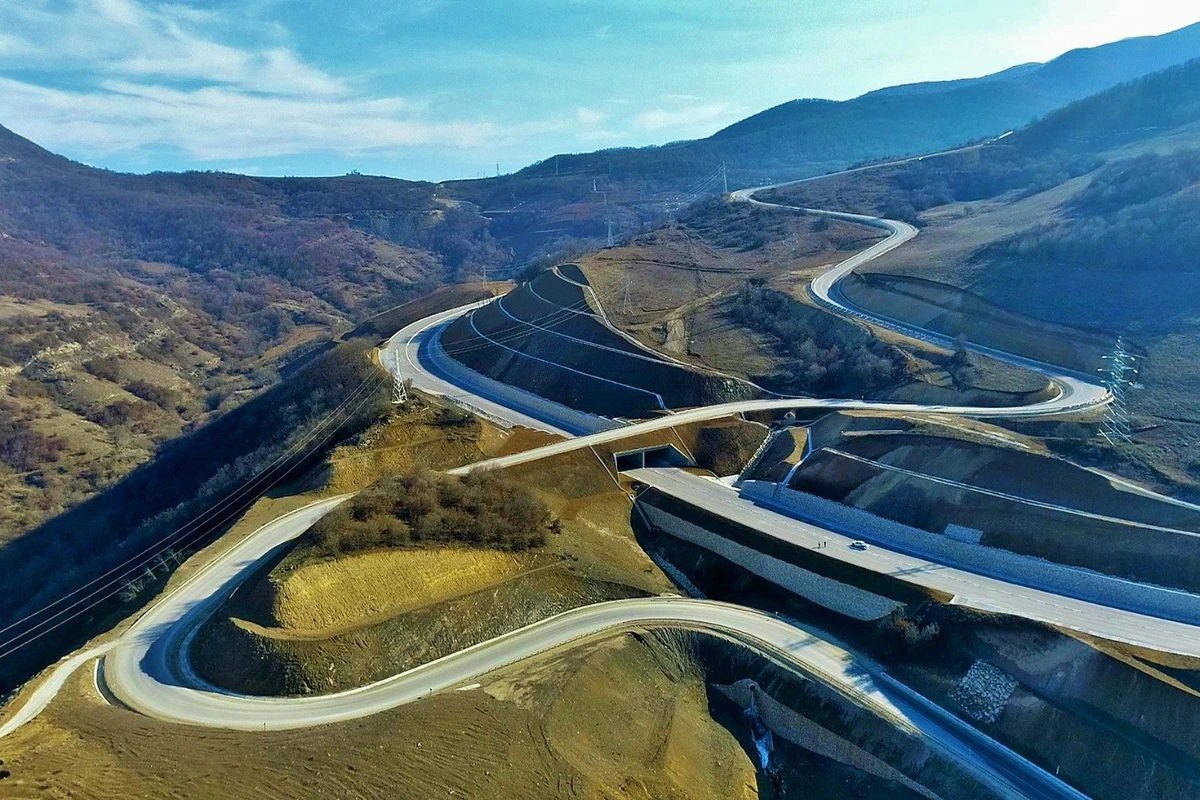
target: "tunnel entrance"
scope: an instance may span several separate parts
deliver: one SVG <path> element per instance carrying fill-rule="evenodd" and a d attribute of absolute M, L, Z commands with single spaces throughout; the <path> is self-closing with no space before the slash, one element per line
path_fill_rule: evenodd
<path fill-rule="evenodd" d="M 689 467 L 694 466 L 693 461 L 672 444 L 663 445 L 623 452 L 614 454 L 615 465 L 618 472 L 649 467 Z"/>

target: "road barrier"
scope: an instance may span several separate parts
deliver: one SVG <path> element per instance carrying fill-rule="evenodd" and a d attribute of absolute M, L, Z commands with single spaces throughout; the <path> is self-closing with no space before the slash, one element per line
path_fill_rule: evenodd
<path fill-rule="evenodd" d="M 588 434 L 622 427 L 621 422 L 576 410 L 482 375 L 447 355 L 442 349 L 439 335 L 442 329 L 440 325 L 426 332 L 420 346 L 424 362 L 448 381 L 458 386 L 467 387 L 475 394 L 538 419 L 544 420 L 559 428 L 578 434 Z M 481 410 L 467 402 L 451 395 L 448 399 L 477 413 Z"/>

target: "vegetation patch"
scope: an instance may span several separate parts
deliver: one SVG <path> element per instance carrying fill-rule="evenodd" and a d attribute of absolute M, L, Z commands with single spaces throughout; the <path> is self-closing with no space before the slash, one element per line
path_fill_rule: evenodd
<path fill-rule="evenodd" d="M 544 503 L 528 489 L 508 482 L 495 473 L 477 470 L 461 478 L 435 474 L 428 470 L 418 470 L 406 475 L 385 477 L 321 519 L 301 538 L 294 559 L 337 557 L 378 548 L 456 544 L 519 552 L 545 544 L 548 533 L 558 527 Z M 298 561 L 288 561 L 286 567 Z"/>
<path fill-rule="evenodd" d="M 787 359 L 787 363 L 772 379 L 773 384 L 786 390 L 800 393 L 845 396 L 863 396 L 891 386 L 905 373 L 903 353 L 875 339 L 863 329 L 851 323 L 829 317 L 819 318 L 788 294 L 770 288 L 760 279 L 751 279 L 726 304 L 727 313 L 736 321 L 773 338 Z"/>

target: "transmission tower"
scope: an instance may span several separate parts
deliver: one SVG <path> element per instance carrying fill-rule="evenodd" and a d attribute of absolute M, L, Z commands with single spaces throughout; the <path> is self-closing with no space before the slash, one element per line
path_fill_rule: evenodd
<path fill-rule="evenodd" d="M 723 195 L 727 195 L 729 193 L 727 176 L 726 163 L 722 160 L 721 168 L 721 172 L 723 187 Z"/>
<path fill-rule="evenodd" d="M 630 278 L 626 275 L 624 286 L 624 293 L 623 312 L 627 317 L 632 315 L 631 296 L 631 285 Z"/>
<path fill-rule="evenodd" d="M 606 218 L 607 230 L 607 247 L 614 247 L 613 225 L 611 217 Z"/>
<path fill-rule="evenodd" d="M 1138 371 L 1135 365 L 1135 357 L 1126 350 L 1122 338 L 1118 337 L 1116 346 L 1111 354 L 1103 356 L 1107 365 L 1098 369 L 1102 376 L 1102 384 L 1112 395 L 1113 399 L 1107 408 L 1105 418 L 1101 425 L 1100 434 L 1111 444 L 1131 442 L 1131 425 L 1127 410 L 1127 397 L 1129 390 L 1135 387 Z"/>
<path fill-rule="evenodd" d="M 393 384 L 391 402 L 392 404 L 401 406 L 406 404 L 408 400 L 407 387 L 400 365 L 400 353 L 396 350 L 387 350 L 384 355 L 390 356 L 390 371 L 393 377 Z"/>

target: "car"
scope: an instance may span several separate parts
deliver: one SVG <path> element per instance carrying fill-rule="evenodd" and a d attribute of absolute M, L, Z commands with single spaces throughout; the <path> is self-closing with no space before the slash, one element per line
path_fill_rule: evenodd
<path fill-rule="evenodd" d="M 868 549 L 869 545 L 865 542 L 861 540 L 856 540 L 850 543 L 849 548 L 855 550 L 864 551 Z"/>

